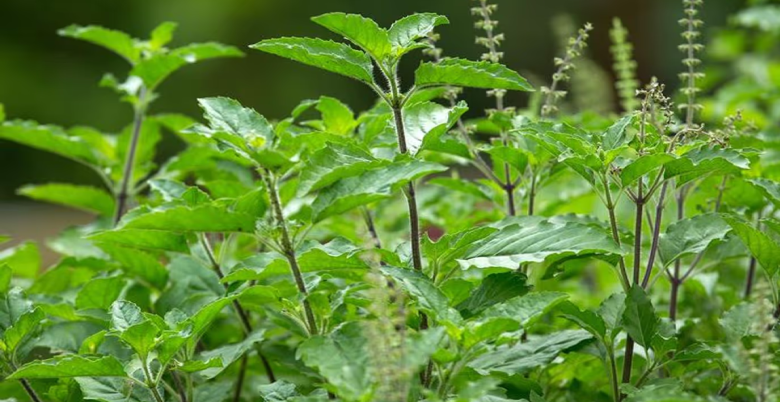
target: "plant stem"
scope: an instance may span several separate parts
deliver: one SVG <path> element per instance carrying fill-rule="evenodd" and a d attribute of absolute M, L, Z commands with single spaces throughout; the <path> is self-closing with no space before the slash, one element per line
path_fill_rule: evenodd
<path fill-rule="evenodd" d="M 32 402 L 42 402 L 42 401 L 30 384 L 27 379 L 22 378 L 18 380 L 30 398 Z M 12 359 L 10 357 L 4 361 L 12 371 L 16 371 L 18 369 L 16 365 Z M 1 354 L 0 357 L 4 357 Z"/>
<path fill-rule="evenodd" d="M 533 216 L 534 214 L 535 201 L 536 191 L 536 175 L 532 168 L 531 171 L 531 178 L 529 194 L 528 209 L 528 216 Z"/>
<path fill-rule="evenodd" d="M 629 384 L 631 379 L 631 374 L 632 368 L 634 347 L 635 343 L 631 337 L 627 335 L 626 342 L 624 358 L 624 363 L 622 377 L 622 384 Z M 625 396 L 625 394 L 621 394 L 621 401 Z"/>
<path fill-rule="evenodd" d="M 614 352 L 612 345 L 609 349 L 608 354 L 611 376 L 610 377 L 612 388 L 614 402 L 618 402 L 621 397 L 619 389 L 619 383 L 617 370 Z"/>
<path fill-rule="evenodd" d="M 126 158 L 123 171 L 123 175 L 120 184 L 120 189 L 116 196 L 116 202 L 115 213 L 113 221 L 115 227 L 124 214 L 129 196 L 129 192 L 130 184 L 133 179 L 133 170 L 135 162 L 135 157 L 139 141 L 146 110 L 146 97 L 147 91 L 145 87 L 141 86 L 138 97 L 138 103 L 135 108 L 133 125 L 131 137 L 126 154 Z"/>
<path fill-rule="evenodd" d="M 755 257 L 751 255 L 749 262 L 747 275 L 744 292 L 744 299 L 748 299 L 750 298 L 754 283 L 755 273 L 757 266 L 757 261 Z M 762 214 L 760 210 L 757 215 L 758 227 L 760 230 L 760 225 Z"/>
<path fill-rule="evenodd" d="M 21 379 L 19 380 L 22 386 L 25 390 L 28 395 L 33 402 L 42 402 L 42 401 L 30 384 L 26 379 Z"/>
<path fill-rule="evenodd" d="M 318 332 L 315 316 L 308 300 L 308 292 L 299 266 L 290 234 L 287 226 L 278 192 L 270 171 L 266 169 L 263 175 L 271 203 L 274 215 L 281 233 L 281 245 L 282 251 L 288 261 L 297 287 L 303 298 L 302 303 L 310 334 L 317 334 Z"/>
<path fill-rule="evenodd" d="M 682 285 L 683 280 L 680 275 L 681 271 L 681 260 L 677 259 L 674 264 L 674 270 L 671 282 L 669 316 L 670 320 L 674 321 L 676 320 L 680 286 Z M 684 219 L 684 210 L 686 186 L 684 186 L 678 191 L 677 200 L 677 221 Z"/>
<path fill-rule="evenodd" d="M 237 378 L 234 390 L 233 398 L 233 402 L 239 402 L 241 399 L 241 395 L 243 387 L 244 380 L 246 376 L 247 366 L 248 359 L 246 353 L 241 359 L 239 365 L 239 374 Z"/>
<path fill-rule="evenodd" d="M 177 372 L 175 371 L 171 371 L 171 375 L 173 379 L 174 383 L 176 387 L 176 390 L 179 396 L 180 402 L 186 402 L 188 401 L 186 393 L 186 391 Z"/>
<path fill-rule="evenodd" d="M 420 235 L 419 220 L 416 197 L 415 188 L 414 183 L 410 181 L 405 192 L 407 198 L 410 226 L 410 236 L 412 252 L 412 260 L 414 269 L 418 271 L 422 271 L 422 264 L 420 246 Z M 405 128 L 403 119 L 402 108 L 394 105 L 392 108 L 398 141 L 399 152 L 403 154 L 408 154 L 408 150 L 405 135 Z M 398 103 L 398 99 L 393 99 Z"/>
<path fill-rule="evenodd" d="M 744 299 L 749 299 L 753 288 L 755 274 L 757 263 L 756 257 L 751 257 L 749 263 L 746 282 L 744 292 Z"/>
<path fill-rule="evenodd" d="M 669 317 L 672 322 L 676 320 L 679 289 L 682 282 L 678 279 L 679 275 L 679 269 L 676 265 L 673 277 L 670 279 L 671 285 L 670 301 L 669 312 Z"/>
<path fill-rule="evenodd" d="M 382 244 L 377 232 L 375 224 L 372 216 L 370 211 L 365 207 L 362 208 L 367 228 L 371 237 L 374 242 L 374 247 L 378 249 L 382 249 Z"/>
<path fill-rule="evenodd" d="M 610 226 L 613 239 L 620 248 L 621 244 L 615 212 L 616 206 L 613 201 L 608 181 L 606 177 L 601 177 L 605 188 L 606 205 L 608 212 L 610 222 Z M 621 255 L 619 259 L 620 277 L 621 283 L 625 292 L 628 292 L 630 287 L 624 258 Z"/>
<path fill-rule="evenodd" d="M 635 233 L 633 271 L 633 285 L 639 284 L 641 260 L 642 234 L 643 218 L 643 211 L 646 200 L 644 198 L 642 193 L 643 189 L 641 181 L 638 188 L 636 203 Z"/>
<path fill-rule="evenodd" d="M 148 362 L 145 356 L 141 363 L 145 378 L 145 383 L 152 393 L 156 401 L 157 402 L 164 402 L 164 400 L 160 394 L 157 388 L 157 384 L 153 382 L 150 370 L 149 371 Z"/>
<path fill-rule="evenodd" d="M 633 272 L 633 285 L 635 286 L 639 284 L 640 269 L 641 261 L 642 231 L 643 208 L 646 201 L 643 194 L 643 181 L 639 180 L 635 201 L 636 206 L 635 229 Z M 622 382 L 626 384 L 630 383 L 632 368 L 634 347 L 635 343 L 631 336 L 627 336 L 626 340 Z"/>
<path fill-rule="evenodd" d="M 194 390 L 192 378 L 190 374 L 187 374 L 185 378 L 187 393 L 187 398 L 190 402 L 194 400 Z"/>
<path fill-rule="evenodd" d="M 721 206 L 723 197 L 727 182 L 728 176 L 724 176 L 718 189 L 718 195 L 717 195 L 714 207 L 714 211 L 717 212 L 719 211 Z"/>
<path fill-rule="evenodd" d="M 661 188 L 655 215 L 652 237 L 652 243 L 648 258 L 648 261 L 644 277 L 642 283 L 642 288 L 647 288 L 651 276 L 656 255 L 657 255 L 660 237 L 660 230 L 664 207 L 666 194 L 668 189 L 668 181 L 663 184 Z"/>
<path fill-rule="evenodd" d="M 242 327 L 245 337 L 250 335 L 253 331 L 253 328 L 249 319 L 249 315 L 238 300 L 233 300 L 232 305 L 242 325 Z M 199 236 L 201 244 L 205 251 L 214 271 L 220 280 L 224 278 L 220 265 L 216 258 L 210 245 L 204 233 Z M 266 371 L 267 378 L 271 384 L 276 381 L 275 375 L 269 361 L 262 352 L 259 345 L 257 345 L 256 350 Z M 227 286 L 225 283 L 224 287 L 227 291 Z M 240 376 L 245 373 L 240 372 Z"/>
<path fill-rule="evenodd" d="M 422 260 L 420 246 L 420 234 L 419 219 L 414 182 L 410 181 L 405 192 L 408 205 L 413 268 L 418 272 L 422 272 Z M 397 90 L 397 81 L 394 78 L 390 81 L 393 94 L 393 100 L 392 108 L 398 141 L 399 152 L 403 154 L 408 154 L 405 133 L 405 128 L 402 111 L 402 101 Z M 421 374 L 421 382 L 426 388 L 429 384 L 431 375 L 432 375 L 432 364 L 430 360 L 425 370 Z M 427 314 L 420 312 L 420 330 L 428 329 L 429 325 Z"/>

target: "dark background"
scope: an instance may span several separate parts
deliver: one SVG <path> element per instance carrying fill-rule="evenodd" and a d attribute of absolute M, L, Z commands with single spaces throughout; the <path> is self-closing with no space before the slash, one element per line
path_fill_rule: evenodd
<path fill-rule="evenodd" d="M 358 82 L 250 49 L 245 47 L 262 39 L 283 36 L 316 36 L 339 39 L 308 19 L 313 16 L 332 11 L 360 13 L 385 26 L 410 13 L 428 11 L 448 15 L 452 24 L 438 28 L 445 55 L 477 59 L 483 50 L 474 43 L 475 30 L 470 10 L 477 2 L 468 0 L 69 0 L 0 0 L 0 103 L 4 104 L 9 119 L 18 118 L 65 126 L 90 125 L 106 132 L 116 132 L 132 120 L 129 105 L 118 102 L 114 92 L 96 85 L 105 72 L 111 72 L 123 80 L 128 70 L 126 63 L 116 55 L 91 44 L 57 36 L 55 31 L 70 24 L 95 24 L 125 31 L 136 37 L 146 38 L 153 27 L 166 20 L 180 23 L 172 46 L 214 40 L 246 49 L 246 58 L 208 61 L 179 70 L 158 89 L 162 96 L 153 104 L 151 112 L 175 112 L 199 116 L 195 98 L 220 95 L 233 97 L 272 119 L 284 117 L 300 100 L 327 95 L 342 99 L 358 111 L 366 108 L 375 100 L 372 92 Z M 526 76 L 548 80 L 553 69 L 552 58 L 559 53 L 559 42 L 550 26 L 554 16 L 568 13 L 578 25 L 590 21 L 596 26 L 590 41 L 590 56 L 609 72 L 611 64 L 608 31 L 613 17 L 620 17 L 630 32 L 642 82 L 656 75 L 672 89 L 678 85 L 680 29 L 676 21 L 682 17 L 682 0 L 498 0 L 499 31 L 505 33 L 504 63 Z M 0 201 L 22 201 L 13 192 L 23 184 L 56 181 L 97 183 L 90 171 L 68 160 L 0 140 Z M 700 17 L 705 20 L 705 42 L 714 29 L 725 24 L 729 15 L 743 5 L 743 0 L 708 0 Z M 489 106 L 483 91 L 467 91 L 464 95 L 474 114 Z M 410 77 L 421 56 L 413 55 L 402 66 L 403 77 Z M 528 99 L 526 94 L 510 94 L 509 103 L 521 105 Z M 163 145 L 163 153 L 175 152 L 177 142 L 169 138 Z"/>

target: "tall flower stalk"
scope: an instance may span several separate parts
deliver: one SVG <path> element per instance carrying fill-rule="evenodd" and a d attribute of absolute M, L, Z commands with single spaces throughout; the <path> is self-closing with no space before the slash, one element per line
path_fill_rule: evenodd
<path fill-rule="evenodd" d="M 560 85 L 570 80 L 569 71 L 575 68 L 574 60 L 580 56 L 587 45 L 587 40 L 593 27 L 590 23 L 586 23 L 578 32 L 578 36 L 570 38 L 568 46 L 563 57 L 558 57 L 554 59 L 554 63 L 557 68 L 552 77 L 552 84 L 548 87 L 542 87 L 541 91 L 544 97 L 544 102 L 541 108 L 541 117 L 548 118 L 558 112 L 557 103 L 566 96 L 567 91 L 559 89 Z"/>
<path fill-rule="evenodd" d="M 476 43 L 486 48 L 488 51 L 481 55 L 481 59 L 497 63 L 503 59 L 504 53 L 499 51 L 498 49 L 504 39 L 504 35 L 495 31 L 499 21 L 492 19 L 492 15 L 498 8 L 498 4 L 490 4 L 485 0 L 476 0 L 480 5 L 471 9 L 472 14 L 478 18 L 474 25 L 479 30 L 484 31 L 484 36 L 480 36 L 476 38 Z M 516 185 L 512 180 L 510 167 L 508 163 L 504 161 L 503 165 L 504 177 L 500 184 L 506 193 L 506 209 L 508 217 L 516 215 L 515 194 Z M 487 91 L 488 96 L 495 98 L 495 109 L 487 111 L 489 113 L 503 113 L 509 111 L 505 108 L 504 101 L 506 90 L 500 89 L 495 89 Z M 500 135 L 503 146 L 509 146 L 509 139 L 506 130 L 502 129 Z"/>
<path fill-rule="evenodd" d="M 681 35 L 685 42 L 678 47 L 685 55 L 682 62 L 686 70 L 679 75 L 684 84 L 681 92 L 685 98 L 685 102 L 678 107 L 685 112 L 684 126 L 683 130 L 686 136 L 701 129 L 694 124 L 695 114 L 702 109 L 702 105 L 697 103 L 697 95 L 700 91 L 697 85 L 697 81 L 703 78 L 704 74 L 696 70 L 702 61 L 696 57 L 703 49 L 703 45 L 697 42 L 701 35 L 699 30 L 703 23 L 697 16 L 704 0 L 683 0 L 685 18 L 679 21 L 680 25 L 686 29 Z M 671 281 L 670 308 L 669 313 L 670 319 L 676 320 L 677 304 L 679 289 L 686 276 L 682 272 L 682 263 L 679 259 L 675 261 Z M 682 220 L 685 216 L 685 202 L 689 186 L 683 184 L 677 192 L 675 199 L 677 204 L 677 219 Z"/>
<path fill-rule="evenodd" d="M 639 103 L 636 97 L 636 92 L 640 86 L 636 76 L 637 63 L 633 58 L 633 46 L 628 39 L 628 32 L 619 18 L 615 18 L 610 33 L 612 44 L 610 49 L 614 60 L 613 66 L 613 70 L 616 77 L 615 84 L 616 91 L 620 100 L 621 106 L 624 112 L 630 112 L 634 111 L 639 107 Z"/>

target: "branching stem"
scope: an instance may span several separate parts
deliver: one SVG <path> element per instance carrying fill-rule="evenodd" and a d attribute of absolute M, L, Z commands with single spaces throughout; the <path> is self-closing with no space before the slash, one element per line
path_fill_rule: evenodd
<path fill-rule="evenodd" d="M 201 234 L 199 237 L 201 244 L 212 266 L 212 268 L 220 280 L 224 278 L 222 271 L 221 266 L 215 256 L 211 246 L 205 234 Z M 233 300 L 232 305 L 241 323 L 244 334 L 248 336 L 253 332 L 253 328 L 249 319 L 249 315 L 238 300 Z M 262 352 L 258 344 L 256 350 L 260 358 L 266 372 L 267 377 L 270 383 L 276 382 L 275 375 L 269 361 Z M 238 381 L 242 381 L 245 371 L 241 370 L 239 373 L 239 377 Z M 227 286 L 225 283 L 224 287 L 227 291 Z M 240 395 L 240 388 L 237 389 Z"/>
<path fill-rule="evenodd" d="M 146 112 L 147 92 L 146 88 L 142 86 L 139 91 L 138 102 L 135 107 L 133 124 L 130 142 L 129 142 L 119 191 L 116 196 L 116 202 L 115 213 L 113 221 L 116 226 L 124 214 L 129 196 L 130 185 L 133 180 L 133 173 L 136 154 Z"/>
<path fill-rule="evenodd" d="M 303 298 L 302 304 L 308 327 L 310 334 L 317 334 L 318 330 L 314 314 L 308 299 L 308 292 L 298 263 L 293 244 L 284 215 L 277 188 L 270 171 L 266 169 L 262 174 L 269 196 L 274 216 L 281 233 L 281 250 L 285 256 L 290 266 L 297 288 Z"/>

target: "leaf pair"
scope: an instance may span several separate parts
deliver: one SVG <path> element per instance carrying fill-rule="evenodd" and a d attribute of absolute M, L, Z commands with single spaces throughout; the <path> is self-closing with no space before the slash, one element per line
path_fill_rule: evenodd
<path fill-rule="evenodd" d="M 145 41 L 133 38 L 126 33 L 97 26 L 81 26 L 73 25 L 60 30 L 60 35 L 86 41 L 108 49 L 121 56 L 133 66 L 130 76 L 139 78 L 148 90 L 153 90 L 168 76 L 182 66 L 211 58 L 224 57 L 235 57 L 244 55 L 238 49 L 216 43 L 193 44 L 168 51 L 164 46 L 172 40 L 177 24 L 170 22 L 166 22 L 154 29 L 149 40 Z M 109 76 L 105 83 L 123 93 L 133 96 L 138 95 L 138 86 L 130 79 L 123 84 L 119 84 Z"/>
<path fill-rule="evenodd" d="M 358 50 L 341 43 L 311 38 L 283 38 L 263 40 L 250 47 L 359 80 L 375 87 L 372 58 L 388 79 L 394 75 L 395 66 L 406 52 L 429 45 L 418 41 L 431 33 L 436 26 L 449 23 L 446 17 L 428 13 L 411 15 L 395 22 L 388 31 L 380 27 L 372 20 L 355 14 L 332 13 L 312 18 L 315 22 L 344 37 L 362 50 Z M 488 62 L 475 62 L 459 59 L 449 59 L 439 63 L 422 63 L 415 75 L 415 86 L 421 87 L 446 85 L 528 91 L 533 90 L 524 78 L 500 64 Z"/>

